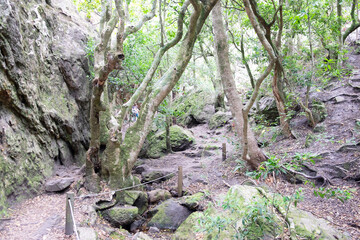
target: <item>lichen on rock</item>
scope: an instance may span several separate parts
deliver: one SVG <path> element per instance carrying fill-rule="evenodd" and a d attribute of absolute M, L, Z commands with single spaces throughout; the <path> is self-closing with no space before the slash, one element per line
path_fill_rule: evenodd
<path fill-rule="evenodd" d="M 170 136 L 171 146 L 173 151 L 181 151 L 186 149 L 190 147 L 194 140 L 193 134 L 188 130 L 176 125 L 170 127 Z M 145 155 L 150 158 L 158 158 L 164 155 L 166 151 L 165 131 L 162 131 L 150 137 L 148 141 L 147 147 Z"/>

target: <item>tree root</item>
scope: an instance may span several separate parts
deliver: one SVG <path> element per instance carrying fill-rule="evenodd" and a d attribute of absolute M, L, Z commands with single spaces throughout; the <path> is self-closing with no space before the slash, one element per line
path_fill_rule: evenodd
<path fill-rule="evenodd" d="M 292 173 L 298 175 L 302 176 L 308 179 L 315 180 L 319 180 L 323 181 L 322 187 L 328 185 L 328 184 L 332 185 L 331 181 L 326 177 L 322 176 L 323 175 L 310 176 L 304 173 L 300 172 L 290 169 L 283 167 L 282 167 L 283 169 Z"/>

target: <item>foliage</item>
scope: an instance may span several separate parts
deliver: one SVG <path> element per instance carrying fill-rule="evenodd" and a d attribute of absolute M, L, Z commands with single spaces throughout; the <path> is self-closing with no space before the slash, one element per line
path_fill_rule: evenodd
<path fill-rule="evenodd" d="M 91 14 L 94 12 L 101 12 L 101 0 L 73 0 L 73 1 L 76 7 L 77 5 L 78 11 L 83 11 L 86 13 L 86 17 L 89 19 L 91 18 Z"/>
<path fill-rule="evenodd" d="M 247 175 L 255 179 L 259 179 L 261 178 L 265 179 L 267 178 L 269 174 L 273 174 L 277 175 L 281 173 L 285 173 L 287 171 L 283 168 L 283 164 L 281 163 L 281 159 L 276 157 L 275 155 L 271 155 L 266 161 L 262 162 L 257 171 L 249 172 L 247 172 Z"/>
<path fill-rule="evenodd" d="M 295 153 L 291 161 L 287 166 L 295 170 L 299 170 L 305 163 L 310 163 L 315 164 L 315 159 L 320 159 L 320 157 L 319 155 L 308 152 L 304 153 Z"/>
<path fill-rule="evenodd" d="M 343 203 L 348 200 L 353 198 L 352 193 L 356 190 L 352 189 L 348 190 L 348 189 L 343 190 L 339 188 L 334 189 L 332 188 L 327 188 L 321 187 L 317 189 L 314 189 L 314 195 L 319 197 L 324 198 L 326 197 L 327 199 L 331 198 L 335 198 L 339 200 Z"/>

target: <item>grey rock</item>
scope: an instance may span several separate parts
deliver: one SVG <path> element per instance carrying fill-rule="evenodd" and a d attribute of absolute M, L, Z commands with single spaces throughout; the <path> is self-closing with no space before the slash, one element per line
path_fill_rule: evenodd
<path fill-rule="evenodd" d="M 158 170 L 150 169 L 147 171 L 142 173 L 142 182 L 146 182 L 156 180 L 158 182 L 164 181 L 169 179 L 174 176 L 173 175 L 169 175 L 170 173 L 170 172 L 163 170 Z M 157 180 L 155 179 L 159 179 Z M 168 175 L 170 176 L 167 176 Z"/>
<path fill-rule="evenodd" d="M 161 200 L 166 200 L 170 198 L 171 198 L 171 193 L 169 191 L 162 189 L 156 189 L 149 192 L 148 191 L 148 195 L 149 203 L 151 204 L 155 203 Z"/>
<path fill-rule="evenodd" d="M 335 97 L 335 99 L 336 103 L 340 103 L 346 101 L 345 97 L 341 96 L 339 96 Z"/>
<path fill-rule="evenodd" d="M 194 141 L 194 137 L 192 133 L 188 130 L 179 126 L 175 125 L 170 127 L 170 137 L 171 147 L 173 151 L 182 151 L 187 149 L 191 147 L 191 146 Z M 161 131 L 150 137 L 146 146 L 146 152 L 145 156 L 149 158 L 158 158 L 164 155 L 166 151 L 166 143 L 165 139 L 166 135 L 165 131 Z"/>
<path fill-rule="evenodd" d="M 116 202 L 121 204 L 124 205 L 130 205 L 135 206 L 138 208 L 138 212 L 140 215 L 144 213 L 147 209 L 148 205 L 148 196 L 146 192 L 138 191 L 117 191 L 116 194 Z"/>
<path fill-rule="evenodd" d="M 154 240 L 146 234 L 142 232 L 140 232 L 136 233 L 133 237 L 132 240 Z"/>
<path fill-rule="evenodd" d="M 112 226 L 117 227 L 123 226 L 124 227 L 130 226 L 136 219 L 138 216 L 138 208 L 133 206 L 126 205 L 124 206 L 116 206 L 109 209 L 107 209 L 101 212 L 102 215 Z"/>
<path fill-rule="evenodd" d="M 157 207 L 156 206 L 157 212 L 153 217 L 148 224 L 149 227 L 157 227 L 158 229 L 162 229 L 175 230 L 179 227 L 182 222 L 186 220 L 187 217 L 191 214 L 190 210 L 171 199 L 169 199 Z"/>
<path fill-rule="evenodd" d="M 144 224 L 146 222 L 145 219 L 138 219 L 140 220 L 136 220 L 131 224 L 130 228 L 130 232 L 135 232 L 136 230 L 141 228 Z"/>
<path fill-rule="evenodd" d="M 220 111 L 218 111 L 212 116 L 209 122 L 209 128 L 211 129 L 215 129 L 223 126 L 229 122 L 231 118 L 232 118 L 231 113 L 227 113 Z"/>
<path fill-rule="evenodd" d="M 277 121 L 275 120 L 279 117 L 276 105 L 275 99 L 272 97 L 264 97 L 259 100 L 259 108 L 256 113 L 258 115 L 263 115 L 263 119 L 260 120 L 260 122 L 265 121 L 270 122 L 272 123 Z"/>
<path fill-rule="evenodd" d="M 85 155 L 89 142 L 89 102 L 91 85 L 87 78 L 90 73 L 85 49 L 88 36 L 93 34 L 92 25 L 81 18 L 71 0 L 51 0 L 42 1 L 32 0 L 15 2 L 0 0 L 0 35 L 5 36 L 0 39 L 0 93 L 0 125 L 4 132 L 4 138 L 7 142 L 6 158 L 0 157 L 0 161 L 5 169 L 2 180 L 4 191 L 0 191 L 0 199 L 8 199 L 10 195 L 17 199 L 21 195 L 29 197 L 41 189 L 44 180 L 53 174 L 54 163 L 68 166 L 73 163 L 82 164 L 85 160 Z M 1 206 L 6 201 L 0 201 Z"/>
<path fill-rule="evenodd" d="M 188 128 L 198 124 L 203 124 L 209 122 L 210 118 L 214 115 L 215 111 L 215 98 L 213 93 L 209 91 L 201 90 L 200 91 L 192 92 L 191 91 L 184 95 L 176 99 L 175 100 L 172 105 L 173 110 L 176 112 L 182 113 L 177 117 L 176 121 L 181 125 L 188 127 Z"/>
<path fill-rule="evenodd" d="M 65 190 L 68 187 L 74 182 L 74 178 L 61 178 L 59 179 L 54 179 L 50 180 L 45 183 L 45 190 L 49 192 L 57 192 Z"/>
<path fill-rule="evenodd" d="M 150 168 L 148 165 L 144 164 L 137 166 L 134 168 L 135 173 L 137 174 L 141 174 L 146 171 L 148 171 Z"/>
<path fill-rule="evenodd" d="M 96 240 L 98 239 L 95 231 L 93 228 L 85 227 L 79 227 L 78 230 L 79 238 L 82 240 Z"/>
<path fill-rule="evenodd" d="M 157 233 L 161 231 L 156 227 L 150 227 L 148 231 L 150 233 Z"/>

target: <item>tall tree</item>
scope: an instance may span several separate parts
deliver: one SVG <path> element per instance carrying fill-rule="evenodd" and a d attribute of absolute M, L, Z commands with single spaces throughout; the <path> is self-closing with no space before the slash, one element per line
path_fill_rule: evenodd
<path fill-rule="evenodd" d="M 247 161 L 251 167 L 255 169 L 259 166 L 261 162 L 266 160 L 266 157 L 259 147 L 252 131 L 248 126 L 248 121 L 244 122 L 243 113 L 243 106 L 241 98 L 236 88 L 236 84 L 231 70 L 229 56 L 229 48 L 221 11 L 221 1 L 214 8 L 212 12 L 212 21 L 214 33 L 215 45 L 217 60 L 217 65 L 225 93 L 230 105 L 230 109 L 234 118 L 234 123 L 237 134 L 241 139 L 245 151 L 242 158 Z M 272 70 L 273 64 L 269 69 L 268 74 Z"/>

